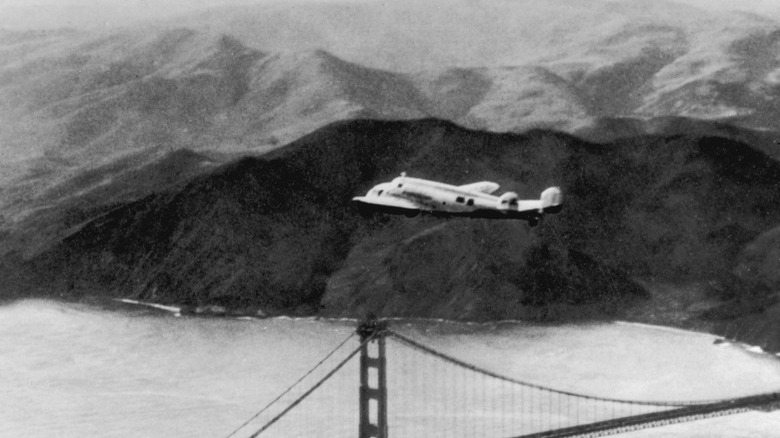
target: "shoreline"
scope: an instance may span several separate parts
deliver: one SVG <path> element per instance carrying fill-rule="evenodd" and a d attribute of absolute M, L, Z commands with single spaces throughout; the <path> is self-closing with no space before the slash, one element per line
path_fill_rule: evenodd
<path fill-rule="evenodd" d="M 200 308 L 188 308 L 184 306 L 166 305 L 125 298 L 110 298 L 98 296 L 83 296 L 77 299 L 71 299 L 51 297 L 33 297 L 21 298 L 11 301 L 18 302 L 30 300 L 38 300 L 72 304 L 80 304 L 111 311 L 121 311 L 125 309 L 145 309 L 161 315 L 168 315 L 177 318 L 186 316 L 191 317 L 222 318 L 251 321 L 268 319 L 308 322 L 320 321 L 332 323 L 347 323 L 356 324 L 360 322 L 360 318 L 342 317 L 329 317 L 317 315 L 295 316 L 280 314 L 272 315 L 230 311 L 218 306 L 204 306 Z M 503 319 L 505 320 L 483 321 L 453 320 L 439 318 L 402 317 L 388 317 L 381 320 L 405 324 L 436 325 L 442 324 L 465 327 L 481 327 L 495 330 L 500 329 L 502 325 L 550 327 L 600 325 L 607 324 L 635 327 L 681 334 L 707 336 L 715 338 L 713 345 L 733 345 L 749 353 L 764 355 L 780 360 L 780 353 L 766 350 L 759 346 L 732 339 L 728 339 L 719 334 L 704 330 L 699 327 L 687 327 L 676 325 L 661 325 L 643 321 L 618 319 L 612 320 L 588 320 L 545 322 Z"/>
<path fill-rule="evenodd" d="M 688 328 L 661 325 L 635 321 L 621 320 L 582 322 L 542 323 L 519 320 L 473 321 L 467 321 L 449 320 L 441 318 L 427 318 L 387 317 L 380 320 L 408 324 L 448 324 L 475 327 L 492 327 L 496 330 L 500 325 L 553 326 L 572 326 L 598 324 L 612 324 L 622 326 L 636 327 L 679 334 L 706 336 L 716 338 L 712 344 L 719 345 L 733 345 L 749 353 L 766 355 L 780 360 L 780 352 L 767 351 L 758 346 L 727 339 L 715 333 Z M 260 317 L 244 316 L 236 316 L 224 314 L 211 314 L 201 313 L 185 314 L 193 316 L 224 317 L 246 320 L 275 319 L 286 319 L 294 321 L 320 321 L 345 323 L 343 322 L 359 323 L 359 318 L 332 318 L 320 316 L 293 317 L 288 315 L 281 315 Z M 181 307 L 168 306 L 128 299 L 113 299 L 116 301 L 137 306 L 152 308 L 172 313 L 177 317 L 182 316 Z"/>

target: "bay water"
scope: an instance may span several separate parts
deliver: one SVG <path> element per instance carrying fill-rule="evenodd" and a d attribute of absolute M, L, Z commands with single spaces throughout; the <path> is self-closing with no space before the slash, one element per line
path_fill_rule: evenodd
<path fill-rule="evenodd" d="M 0 306 L 0 437 L 228 437 L 245 422 L 249 423 L 231 436 L 249 437 L 342 361 L 359 343 L 353 336 L 356 321 L 282 318 L 261 319 L 188 317 L 136 307 L 115 308 L 35 299 Z M 780 359 L 734 343 L 716 343 L 713 335 L 659 327 L 617 323 L 540 326 L 514 322 L 471 324 L 437 321 L 398 321 L 391 321 L 391 329 L 439 351 L 489 371 L 539 385 L 603 397 L 646 400 L 700 400 L 719 399 L 780 390 Z M 388 390 L 390 401 L 390 436 L 493 436 L 483 427 L 470 431 L 464 414 L 440 411 L 453 398 L 504 390 L 491 380 L 482 380 L 388 339 Z M 353 358 L 318 389 L 260 436 L 357 436 L 357 358 Z M 780 437 L 780 411 L 747 413 L 627 433 L 625 437 Z M 253 417 L 343 342 L 343 346 L 269 410 Z M 442 426 L 431 423 L 447 416 L 453 417 Z M 511 437 L 512 430 L 499 430 Z"/>

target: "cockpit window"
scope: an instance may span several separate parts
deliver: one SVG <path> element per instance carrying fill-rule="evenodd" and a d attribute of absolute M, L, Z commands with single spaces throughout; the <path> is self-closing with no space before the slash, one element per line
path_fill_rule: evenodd
<path fill-rule="evenodd" d="M 377 194 L 377 196 L 381 196 L 383 192 L 383 190 L 379 190 Z"/>

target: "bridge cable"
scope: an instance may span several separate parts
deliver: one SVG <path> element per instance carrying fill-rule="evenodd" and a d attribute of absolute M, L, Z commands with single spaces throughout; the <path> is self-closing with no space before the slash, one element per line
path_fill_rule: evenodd
<path fill-rule="evenodd" d="M 255 438 L 275 423 L 310 395 L 342 368 L 355 356 L 359 353 L 364 346 L 375 339 L 379 335 L 375 334 L 366 339 L 344 359 L 338 364 L 327 374 L 293 402 L 286 408 L 254 433 L 247 438 Z"/>
<path fill-rule="evenodd" d="M 680 407 L 696 405 L 703 405 L 722 402 L 726 402 L 732 399 L 719 399 L 688 401 L 640 401 L 593 396 L 555 389 L 501 375 L 477 366 L 468 363 L 433 349 L 406 337 L 392 330 L 387 330 L 387 334 L 395 338 L 402 343 L 436 357 L 444 361 L 496 379 L 527 387 L 582 399 L 606 402 L 647 406 L 670 407 Z"/>
<path fill-rule="evenodd" d="M 254 415 L 224 438 L 230 438 L 266 411 L 310 375 L 334 354 L 346 344 L 356 334 L 353 332 L 312 368 L 289 387 Z"/>

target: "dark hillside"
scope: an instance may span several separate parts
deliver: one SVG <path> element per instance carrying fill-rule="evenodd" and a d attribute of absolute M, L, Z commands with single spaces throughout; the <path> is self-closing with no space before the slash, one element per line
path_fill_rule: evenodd
<path fill-rule="evenodd" d="M 568 135 L 546 131 L 532 131 L 522 135 L 471 131 L 443 121 L 386 122 L 359 120 L 333 124 L 259 158 L 244 158 L 196 178 L 181 189 L 157 194 L 115 208 L 32 261 L 32 269 L 46 274 L 46 281 L 72 293 L 97 290 L 156 301 L 196 305 L 219 304 L 234 308 L 360 316 L 370 310 L 381 314 L 477 319 L 517 317 L 534 319 L 600 317 L 619 314 L 632 300 L 647 295 L 630 277 L 675 282 L 724 280 L 745 244 L 780 222 L 780 164 L 743 143 L 719 137 L 673 136 L 640 136 L 605 144 L 589 143 Z M 560 185 L 567 197 L 563 212 L 530 229 L 524 222 L 379 216 L 363 219 L 352 209 L 349 199 L 401 173 L 459 184 L 488 179 L 525 197 L 535 197 L 548 185 Z"/>
<path fill-rule="evenodd" d="M 26 207 L 37 212 L 21 220 L 4 235 L 0 235 L 2 245 L 0 255 L 10 251 L 17 251 L 29 258 L 47 249 L 88 222 L 122 204 L 139 199 L 153 193 L 180 189 L 195 176 L 211 171 L 216 162 L 208 156 L 184 149 L 167 152 L 159 150 L 129 155 L 119 160 L 100 166 L 96 166 L 74 174 L 60 183 L 41 190 L 37 198 L 16 201 L 16 205 L 27 203 Z M 28 183 L 11 195 L 18 198 L 23 198 L 34 184 Z"/>
<path fill-rule="evenodd" d="M 531 196 L 558 179 L 555 162 L 543 156 L 565 156 L 568 142 L 577 140 L 557 134 L 538 132 L 528 136 L 498 135 L 465 130 L 449 123 L 431 120 L 410 123 L 359 121 L 334 124 L 264 157 L 242 159 L 192 181 L 181 191 L 155 195 L 121 206 L 92 222 L 51 251 L 34 260 L 38 271 L 54 273 L 62 289 L 112 290 L 117 294 L 170 302 L 198 304 L 217 303 L 235 307 L 261 306 L 266 309 L 316 308 L 326 290 L 326 282 L 347 257 L 352 247 L 364 240 L 401 226 L 416 234 L 440 223 L 426 218 L 409 222 L 399 218 L 378 218 L 366 221 L 356 215 L 349 203 L 351 197 L 405 169 L 420 176 L 465 183 L 477 178 L 490 178 Z M 505 292 L 514 303 L 523 276 L 511 266 L 523 262 L 521 247 L 529 248 L 534 240 L 522 224 L 506 224 L 495 230 L 489 221 L 444 222 L 447 228 L 465 227 L 486 255 L 477 262 L 487 268 L 479 276 L 491 276 L 491 271 L 507 273 L 514 288 Z M 504 236 L 491 236 L 497 232 L 508 235 L 517 246 L 505 247 L 507 260 L 490 253 L 508 242 Z M 411 303 L 408 308 L 387 309 L 400 314 L 424 314 L 424 309 Z M 461 317 L 486 316 L 482 308 Z M 402 264 L 397 266 L 400 279 L 407 277 Z M 544 302 L 543 298 L 525 298 L 526 303 Z M 451 234 L 446 234 L 440 244 L 446 244 Z M 404 252 L 399 250 L 395 256 L 404 260 Z M 474 248 L 465 244 L 463 251 L 472 252 Z M 493 304 L 495 315 L 502 308 Z M 453 270 L 462 268 L 454 261 Z"/>
<path fill-rule="evenodd" d="M 780 164 L 746 144 L 718 137 L 662 136 L 647 136 L 623 139 L 607 145 L 584 144 L 572 153 L 565 164 L 563 185 L 568 187 L 567 214 L 561 217 L 562 233 L 572 246 L 590 253 L 597 251 L 599 258 L 624 268 L 633 275 L 681 279 L 708 278 L 732 266 L 734 257 L 741 246 L 760 233 L 776 224 L 780 213 L 780 178 Z"/>
<path fill-rule="evenodd" d="M 425 129 L 425 125 L 439 125 L 435 122 L 407 126 L 366 122 L 337 124 L 307 137 L 277 153 L 261 158 L 246 158 L 222 167 L 211 174 L 194 180 L 180 191 L 154 195 L 120 207 L 90 223 L 59 246 L 36 260 L 42 271 L 54 271 L 66 287 L 107 288 L 117 293 L 164 301 L 202 303 L 216 301 L 235 306 L 245 306 L 261 303 L 264 307 L 289 308 L 311 301 L 316 302 L 323 291 L 326 277 L 348 250 L 348 239 L 357 223 L 348 201 L 358 185 L 384 174 L 429 137 L 424 131 L 443 131 L 447 128 Z"/>
<path fill-rule="evenodd" d="M 664 116 L 651 118 L 615 117 L 604 117 L 595 119 L 593 125 L 575 131 L 575 135 L 589 141 L 598 143 L 611 142 L 621 139 L 649 136 L 661 136 L 666 137 L 675 136 L 716 137 L 749 144 L 751 148 L 756 149 L 778 160 L 780 159 L 780 148 L 778 148 L 778 134 L 773 130 L 755 130 L 742 128 L 722 121 L 697 120 L 693 118 L 676 116 Z"/>

